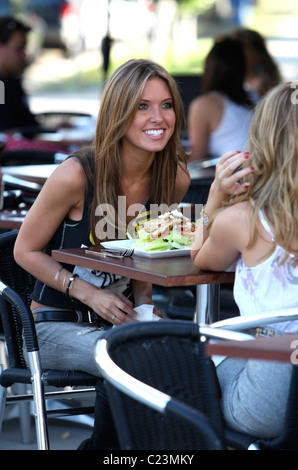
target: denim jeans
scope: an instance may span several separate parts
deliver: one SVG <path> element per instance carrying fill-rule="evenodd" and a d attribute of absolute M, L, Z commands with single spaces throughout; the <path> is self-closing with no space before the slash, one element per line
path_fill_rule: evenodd
<path fill-rule="evenodd" d="M 97 341 L 102 335 L 105 329 L 94 326 L 88 323 L 58 322 L 46 322 L 36 323 L 36 328 L 40 350 L 41 363 L 43 368 L 49 368 L 59 370 L 78 370 L 90 373 L 96 376 L 100 376 L 99 370 L 95 360 L 94 349 Z"/>
<path fill-rule="evenodd" d="M 36 329 L 38 338 L 42 368 L 46 369 L 67 370 L 79 370 L 100 377 L 99 369 L 95 360 L 95 355 L 94 351 L 96 342 L 103 334 L 106 328 L 95 326 L 89 323 L 57 322 L 46 321 L 36 323 Z M 94 428 L 90 438 L 81 443 L 78 450 L 97 450 L 108 449 L 112 450 L 119 449 L 119 444 L 106 391 L 103 382 L 99 379 L 95 387 L 96 391 L 94 420 Z M 38 310 L 53 310 L 49 307 L 35 310 L 35 314 Z"/>
<path fill-rule="evenodd" d="M 272 361 L 234 359 L 230 358 L 225 360 L 217 367 L 217 371 L 222 393 L 222 409 L 225 420 L 231 429 L 250 434 L 263 438 L 275 437 L 279 435 L 283 427 L 290 384 L 292 369 L 293 366 L 289 363 L 280 363 Z"/>

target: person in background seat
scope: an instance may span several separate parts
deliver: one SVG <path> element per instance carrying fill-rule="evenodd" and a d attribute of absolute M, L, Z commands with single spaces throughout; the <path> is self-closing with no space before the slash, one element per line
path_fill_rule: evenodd
<path fill-rule="evenodd" d="M 230 150 L 243 150 L 248 139 L 249 126 L 253 112 L 253 104 L 244 88 L 244 79 L 246 71 L 246 66 L 243 48 L 239 41 L 227 39 L 215 43 L 208 55 L 206 60 L 202 83 L 202 94 L 193 100 L 190 105 L 187 120 L 191 153 L 188 158 L 189 163 L 210 157 L 217 157 Z"/>

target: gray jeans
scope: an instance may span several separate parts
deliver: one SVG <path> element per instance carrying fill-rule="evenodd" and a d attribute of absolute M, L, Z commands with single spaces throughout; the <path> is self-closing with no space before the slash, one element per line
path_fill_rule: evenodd
<path fill-rule="evenodd" d="M 291 377 L 292 365 L 285 363 L 279 363 L 271 361 L 232 359 L 225 359 L 217 368 L 217 373 L 221 387 L 222 393 L 222 409 L 225 420 L 231 429 L 265 438 L 276 437 L 280 433 L 283 426 Z"/>
<path fill-rule="evenodd" d="M 41 322 L 36 324 L 36 328 L 38 337 L 42 367 L 60 370 L 78 370 L 90 373 L 96 376 L 100 376 L 99 370 L 95 358 L 94 350 L 96 342 L 102 335 L 104 330 L 87 323 L 59 322 Z"/>

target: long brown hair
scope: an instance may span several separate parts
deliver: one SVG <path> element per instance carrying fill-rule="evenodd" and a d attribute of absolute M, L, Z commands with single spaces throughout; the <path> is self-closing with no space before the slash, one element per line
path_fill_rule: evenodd
<path fill-rule="evenodd" d="M 89 175 L 93 180 L 94 191 L 91 206 L 91 232 L 94 240 L 96 240 L 95 227 L 95 218 L 96 208 L 101 204 L 111 205 L 117 212 L 118 198 L 121 192 L 120 184 L 121 166 L 121 154 L 122 140 L 130 125 L 138 108 L 145 85 L 150 78 L 157 77 L 165 80 L 172 96 L 176 119 L 174 131 L 164 149 L 156 154 L 152 167 L 152 180 L 150 192 L 150 202 L 157 204 L 163 203 L 169 205 L 173 203 L 174 187 L 178 162 L 186 163 L 186 156 L 180 140 L 180 129 L 183 116 L 183 106 L 179 92 L 174 80 L 163 67 L 149 60 L 134 59 L 125 63 L 114 72 L 106 84 L 102 98 L 97 123 L 96 136 L 94 146 L 94 175 Z"/>

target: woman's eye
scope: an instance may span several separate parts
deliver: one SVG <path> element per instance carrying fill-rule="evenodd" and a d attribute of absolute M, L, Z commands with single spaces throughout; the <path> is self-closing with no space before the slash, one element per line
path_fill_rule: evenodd
<path fill-rule="evenodd" d="M 138 108 L 140 110 L 144 110 L 148 108 L 148 105 L 145 103 L 141 103 Z"/>
<path fill-rule="evenodd" d="M 167 103 L 163 103 L 162 108 L 165 109 L 169 109 L 173 108 L 173 104 L 170 102 L 165 102 Z"/>

